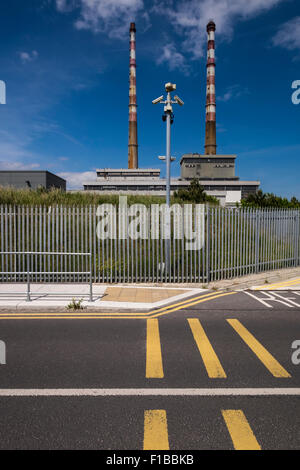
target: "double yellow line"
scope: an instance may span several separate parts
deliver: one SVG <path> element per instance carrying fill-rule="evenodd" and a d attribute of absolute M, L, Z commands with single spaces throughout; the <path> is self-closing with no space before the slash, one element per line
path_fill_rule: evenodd
<path fill-rule="evenodd" d="M 114 318 L 123 319 L 137 319 L 154 318 L 174 312 L 182 309 L 191 307 L 200 303 L 226 296 L 236 294 L 236 292 L 214 292 L 202 295 L 164 307 L 147 312 L 138 313 L 134 312 L 130 312 L 125 314 L 121 312 L 117 312 L 113 314 L 109 313 L 94 312 L 80 313 L 76 315 L 73 313 L 60 313 L 56 312 L 50 313 L 18 313 L 0 313 L 0 320 L 15 319 L 59 319 L 116 319 Z"/>
<path fill-rule="evenodd" d="M 283 287 L 288 287 L 299 284 L 300 286 L 300 278 L 297 279 L 289 280 L 276 283 L 273 284 L 260 286 L 255 288 L 255 290 L 274 290 Z"/>
<path fill-rule="evenodd" d="M 206 294 L 195 297 L 191 299 L 187 300 L 153 311 L 148 314 L 152 318 L 158 317 L 169 313 L 193 306 L 206 301 L 215 299 L 221 297 L 236 294 L 236 292 L 222 292 L 218 293 L 214 292 L 212 293 Z"/>

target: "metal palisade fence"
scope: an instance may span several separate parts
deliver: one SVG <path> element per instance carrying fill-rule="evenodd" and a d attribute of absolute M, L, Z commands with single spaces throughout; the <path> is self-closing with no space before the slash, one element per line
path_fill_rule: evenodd
<path fill-rule="evenodd" d="M 232 208 L 211 208 L 203 206 L 201 220 L 193 213 L 187 231 L 182 229 L 183 237 L 176 236 L 176 223 L 171 217 L 171 235 L 169 240 L 161 236 L 151 237 L 151 228 L 156 225 L 151 208 L 145 208 L 147 215 L 143 236 L 132 237 L 126 230 L 126 236 L 100 238 L 97 230 L 99 219 L 96 206 L 71 207 L 61 206 L 44 207 L 0 205 L 0 282 L 26 282 L 26 271 L 33 272 L 32 280 L 38 282 L 88 282 L 88 273 L 91 267 L 94 282 L 206 282 L 236 277 L 258 272 L 300 265 L 300 211 L 275 209 L 267 210 Z M 187 242 L 196 231 L 201 233 L 199 245 L 190 249 Z M 119 214 L 120 208 L 116 206 L 116 218 L 113 232 L 118 235 L 120 221 Z M 132 215 L 126 214 L 126 227 L 132 222 Z M 47 253 L 45 255 L 35 254 L 26 255 L 19 252 Z M 92 258 L 78 255 L 79 253 L 92 253 Z M 78 253 L 73 256 L 57 254 L 57 253 Z"/>

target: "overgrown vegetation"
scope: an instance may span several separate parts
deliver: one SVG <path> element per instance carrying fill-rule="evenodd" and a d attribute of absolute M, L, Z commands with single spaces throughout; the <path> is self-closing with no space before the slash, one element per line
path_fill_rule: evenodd
<path fill-rule="evenodd" d="M 220 205 L 218 199 L 212 196 L 207 195 L 203 187 L 202 187 L 197 179 L 193 179 L 190 184 L 189 188 L 185 190 L 183 189 L 174 192 L 174 198 L 176 202 L 208 203 L 216 205 Z"/>
<path fill-rule="evenodd" d="M 10 187 L 0 187 L 0 204 L 38 206 L 53 206 L 57 205 L 72 206 L 80 206 L 97 205 L 105 203 L 118 204 L 119 200 L 119 195 L 104 195 L 100 193 L 82 192 L 65 192 L 58 189 L 54 189 L 48 190 L 41 188 L 35 190 L 29 189 L 17 189 Z M 300 209 L 300 201 L 295 196 L 290 199 L 277 196 L 272 193 L 264 193 L 261 189 L 255 194 L 251 194 L 237 206 L 242 207 L 265 208 Z M 207 195 L 204 189 L 200 184 L 198 180 L 193 179 L 188 189 L 175 191 L 173 197 L 171 197 L 171 203 L 204 203 L 215 206 L 219 206 L 219 202 L 217 198 Z M 127 198 L 128 205 L 140 203 L 149 206 L 152 204 L 161 204 L 165 203 L 165 197 L 134 195 L 128 195 Z"/>
<path fill-rule="evenodd" d="M 300 201 L 296 197 L 292 197 L 290 200 L 277 196 L 272 193 L 264 193 L 261 189 L 255 194 L 251 194 L 245 199 L 241 201 L 241 207 L 266 208 L 271 208 L 294 209 L 300 209 Z"/>
<path fill-rule="evenodd" d="M 119 195 L 101 195 L 101 193 L 79 192 L 65 192 L 58 189 L 54 189 L 48 190 L 41 188 L 35 190 L 29 189 L 16 189 L 14 188 L 0 187 L 0 204 L 46 206 L 60 205 L 69 206 L 79 206 L 98 205 L 104 203 L 118 204 L 119 200 Z M 130 195 L 128 197 L 128 204 L 142 203 L 148 206 L 149 205 L 155 203 L 165 203 L 165 197 L 146 196 Z"/>
<path fill-rule="evenodd" d="M 82 192 L 67 192 L 57 189 L 48 190 L 41 188 L 35 190 L 29 189 L 17 189 L 10 187 L 0 187 L 0 204 L 17 205 L 42 206 L 52 206 L 56 205 L 73 206 L 80 206 L 97 205 L 105 203 L 118 204 L 119 200 L 119 195 L 104 195 L 100 193 Z M 183 203 L 187 202 L 202 203 L 206 202 L 218 205 L 218 200 L 206 194 L 197 180 L 191 182 L 191 187 L 187 190 L 182 190 L 175 192 L 174 197 L 171 197 L 171 203 Z M 137 204 L 137 203 L 149 206 L 152 204 L 161 204 L 165 203 L 165 197 L 134 195 L 128 195 L 127 198 L 128 205 Z"/>

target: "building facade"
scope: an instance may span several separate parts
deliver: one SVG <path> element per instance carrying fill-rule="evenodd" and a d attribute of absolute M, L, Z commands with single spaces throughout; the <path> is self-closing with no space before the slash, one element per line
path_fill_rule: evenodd
<path fill-rule="evenodd" d="M 165 196 L 166 192 L 166 180 L 160 177 L 160 169 L 96 169 L 97 178 L 93 181 L 85 182 L 83 184 L 85 191 L 98 191 L 104 194 L 136 195 L 159 196 Z M 171 178 L 171 194 L 181 189 L 188 189 L 192 179 L 196 177 L 206 193 L 219 199 L 221 205 L 231 205 L 241 201 L 241 199 L 252 193 L 256 192 L 260 183 L 259 181 L 240 181 L 238 177 L 218 178 L 212 178 L 206 177 L 211 168 L 204 169 L 204 176 L 188 172 L 193 169 L 197 173 L 198 168 L 195 159 L 192 163 L 184 158 L 182 160 L 183 164 L 195 165 L 195 167 L 182 167 L 183 175 L 186 178 Z M 183 173 L 188 170 L 187 174 Z"/>
<path fill-rule="evenodd" d="M 181 179 L 186 180 L 190 180 L 196 178 L 203 180 L 205 179 L 220 180 L 238 180 L 239 178 L 235 176 L 235 165 L 236 155 L 202 155 L 195 153 L 183 154 L 180 162 L 181 168 Z"/>
<path fill-rule="evenodd" d="M 40 187 L 47 189 L 55 188 L 60 189 L 64 191 L 66 190 L 66 180 L 50 172 L 46 171 L 28 171 L 0 171 L 0 186 L 7 187 L 13 187 L 17 189 L 36 189 Z"/>

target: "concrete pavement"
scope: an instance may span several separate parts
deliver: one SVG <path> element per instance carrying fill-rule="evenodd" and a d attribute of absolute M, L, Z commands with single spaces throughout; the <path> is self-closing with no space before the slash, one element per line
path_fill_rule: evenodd
<path fill-rule="evenodd" d="M 246 276 L 239 278 L 214 282 L 208 285 L 178 284 L 119 284 L 115 285 L 99 284 L 93 284 L 93 302 L 88 301 L 89 289 L 89 284 L 63 283 L 31 283 L 31 294 L 32 302 L 26 302 L 26 284 L 18 283 L 0 283 L 0 312 L 29 312 L 34 313 L 59 312 L 64 313 L 68 311 L 68 306 L 74 298 L 76 302 L 80 301 L 82 308 L 76 311 L 70 310 L 77 314 L 85 312 L 114 313 L 145 313 L 200 295 L 204 295 L 212 293 L 239 291 L 248 289 L 255 290 L 290 290 L 295 291 L 300 290 L 300 268 L 292 268 Z"/>
<path fill-rule="evenodd" d="M 256 274 L 252 274 L 243 276 L 236 278 L 211 282 L 209 285 L 209 289 L 238 290 L 244 290 L 250 288 L 254 286 L 263 286 L 271 284 L 278 283 L 296 278 L 300 278 L 300 267 L 291 268 L 279 269 L 263 272 Z"/>
<path fill-rule="evenodd" d="M 93 284 L 93 302 L 89 302 L 89 284 L 63 283 L 31 283 L 31 302 L 26 302 L 26 293 L 27 285 L 23 283 L 2 283 L 0 286 L 0 311 L 4 312 L 13 311 L 36 311 L 41 312 L 62 311 L 66 311 L 73 298 L 76 302 L 80 301 L 83 309 L 87 311 L 147 311 L 167 305 L 206 291 L 205 289 L 195 288 L 137 286 L 133 285 L 121 286 L 115 286 L 100 284 Z"/>

